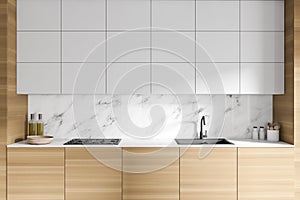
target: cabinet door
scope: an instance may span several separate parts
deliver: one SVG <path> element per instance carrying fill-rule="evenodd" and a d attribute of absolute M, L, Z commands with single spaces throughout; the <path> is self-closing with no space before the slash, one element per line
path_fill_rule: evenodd
<path fill-rule="evenodd" d="M 197 63 L 196 80 L 196 93 L 199 94 L 239 94 L 239 64 L 237 63 Z"/>
<path fill-rule="evenodd" d="M 237 148 L 193 148 L 185 149 L 181 148 L 180 150 L 182 155 L 180 159 L 180 200 L 193 200 L 195 199 L 212 200 L 220 199 L 225 200 L 237 200 Z"/>
<path fill-rule="evenodd" d="M 150 94 L 150 76 L 151 68 L 150 63 L 111 63 L 107 65 L 107 93 L 110 94 Z"/>
<path fill-rule="evenodd" d="M 195 66 L 190 63 L 156 63 L 152 65 L 152 93 L 155 94 L 195 94 Z"/>
<path fill-rule="evenodd" d="M 294 199 L 294 148 L 239 148 L 238 153 L 238 192 L 239 200 L 290 200 Z"/>
<path fill-rule="evenodd" d="M 7 173 L 7 181 L 8 200 L 23 200 L 25 199 L 36 200 L 44 199 L 43 200 L 64 200 L 64 149 L 62 148 L 8 148 L 7 154 L 8 152 Z"/>
<path fill-rule="evenodd" d="M 65 94 L 105 94 L 106 88 L 106 63 L 62 63 L 62 93 Z"/>
<path fill-rule="evenodd" d="M 174 200 L 179 199 L 179 162 L 178 160 L 179 152 L 178 148 L 162 148 L 164 149 L 156 148 L 123 148 L 123 200 Z"/>
<path fill-rule="evenodd" d="M 61 67 L 59 63 L 17 63 L 17 93 L 20 94 L 59 94 L 61 85 Z"/>
<path fill-rule="evenodd" d="M 81 200 L 85 199 L 94 200 L 102 199 L 117 200 L 121 200 L 121 171 L 116 169 L 121 169 L 121 156 L 122 150 L 117 148 L 111 148 L 66 148 L 66 200 Z"/>
<path fill-rule="evenodd" d="M 284 94 L 284 63 L 241 63 L 241 93 L 244 94 Z"/>

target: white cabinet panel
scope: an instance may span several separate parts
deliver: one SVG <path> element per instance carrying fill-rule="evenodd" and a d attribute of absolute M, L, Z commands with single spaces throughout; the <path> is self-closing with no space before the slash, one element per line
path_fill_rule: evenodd
<path fill-rule="evenodd" d="M 239 94 L 239 63 L 197 63 L 196 86 L 196 94 Z"/>
<path fill-rule="evenodd" d="M 196 36 L 197 43 L 196 46 L 196 61 L 199 62 L 239 62 L 239 33 L 237 32 L 198 32 Z"/>
<path fill-rule="evenodd" d="M 107 56 L 108 62 L 150 62 L 150 33 L 148 32 L 122 32 L 118 33 L 108 33 L 107 48 Z"/>
<path fill-rule="evenodd" d="M 123 30 L 138 29 L 142 29 L 149 28 L 150 26 L 150 0 L 129 0 L 123 1 L 125 0 L 108 0 L 107 3 L 107 26 L 108 30 Z"/>
<path fill-rule="evenodd" d="M 60 30 L 61 20 L 60 12 L 61 10 L 60 4 L 60 0 L 17 0 L 17 30 Z"/>
<path fill-rule="evenodd" d="M 63 33 L 63 43 L 62 47 L 63 51 L 63 56 L 62 61 L 65 62 L 105 62 L 105 33 L 100 32 L 90 33 L 92 32 L 87 33 L 81 32 L 70 32 L 66 33 L 67 32 Z"/>
<path fill-rule="evenodd" d="M 176 0 L 170 1 L 163 1 L 159 0 L 157 1 L 153 1 L 152 10 L 152 18 L 153 22 L 152 24 L 154 28 L 162 29 L 183 30 L 194 30 L 195 28 L 195 2 L 193 1 L 184 0 L 180 1 Z"/>
<path fill-rule="evenodd" d="M 56 33 L 52 32 L 53 33 L 27 32 L 18 32 L 17 35 L 17 62 L 60 62 L 60 33 Z"/>
<path fill-rule="evenodd" d="M 105 94 L 106 86 L 106 63 L 62 63 L 62 93 L 65 94 Z"/>
<path fill-rule="evenodd" d="M 62 4 L 63 22 L 62 24 L 63 30 L 105 30 L 106 11 L 106 7 L 105 0 L 62 0 Z"/>
<path fill-rule="evenodd" d="M 241 93 L 244 94 L 284 94 L 284 63 L 242 63 L 241 68 Z"/>
<path fill-rule="evenodd" d="M 110 94 L 150 94 L 150 75 L 151 67 L 150 63 L 146 64 L 147 63 L 112 63 L 107 65 L 107 93 Z"/>
<path fill-rule="evenodd" d="M 156 63 L 152 65 L 152 93 L 155 94 L 195 94 L 195 67 L 193 64 L 185 63 Z"/>
<path fill-rule="evenodd" d="M 196 29 L 199 30 L 233 30 L 238 31 L 239 29 L 239 1 L 196 1 L 197 7 L 196 6 L 197 12 L 197 16 L 196 20 L 197 24 Z"/>
<path fill-rule="evenodd" d="M 195 62 L 195 33 L 184 32 L 153 32 L 152 35 L 152 50 L 153 62 Z"/>
<path fill-rule="evenodd" d="M 284 1 L 242 1 L 241 4 L 241 30 L 262 31 L 283 31 L 284 29 Z"/>
<path fill-rule="evenodd" d="M 17 63 L 17 93 L 20 94 L 60 94 L 60 89 L 61 83 L 60 85 L 61 75 L 60 73 L 61 69 L 61 63 Z"/>
<path fill-rule="evenodd" d="M 284 33 L 282 32 L 245 32 L 241 33 L 241 62 L 284 62 Z"/>

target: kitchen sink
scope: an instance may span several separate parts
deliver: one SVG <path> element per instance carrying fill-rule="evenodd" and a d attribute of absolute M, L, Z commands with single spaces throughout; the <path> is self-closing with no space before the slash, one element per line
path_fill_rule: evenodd
<path fill-rule="evenodd" d="M 180 145 L 206 145 L 229 144 L 233 145 L 233 143 L 229 141 L 225 138 L 208 138 L 204 139 L 195 138 L 191 139 L 175 139 L 176 143 Z"/>

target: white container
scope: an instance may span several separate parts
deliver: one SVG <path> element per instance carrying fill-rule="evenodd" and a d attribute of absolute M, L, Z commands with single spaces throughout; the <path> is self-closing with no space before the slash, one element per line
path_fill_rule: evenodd
<path fill-rule="evenodd" d="M 267 141 L 276 142 L 280 141 L 279 140 L 279 130 L 267 130 Z"/>
<path fill-rule="evenodd" d="M 264 127 L 260 127 L 259 132 L 259 140 L 265 140 L 265 131 Z"/>
<path fill-rule="evenodd" d="M 259 138 L 258 128 L 257 127 L 253 127 L 252 136 L 253 141 L 254 140 L 258 140 Z"/>

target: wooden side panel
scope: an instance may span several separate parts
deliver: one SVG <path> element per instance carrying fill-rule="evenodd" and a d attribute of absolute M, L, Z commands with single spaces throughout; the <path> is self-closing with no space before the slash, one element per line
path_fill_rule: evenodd
<path fill-rule="evenodd" d="M 239 200 L 294 200 L 294 148 L 239 148 L 238 153 L 238 192 Z"/>
<path fill-rule="evenodd" d="M 182 155 L 180 162 L 180 200 L 193 200 L 195 199 L 212 200 L 220 199 L 225 200 L 237 200 L 237 148 L 212 148 L 214 149 L 206 148 L 190 148 Z"/>
<path fill-rule="evenodd" d="M 7 2 L 5 1 L 0 1 L 0 57 L 0 199 L 6 200 L 6 143 L 7 137 L 6 133 L 7 127 L 7 121 L 6 117 L 7 113 L 6 104 L 7 106 L 6 92 L 6 88 L 7 80 L 6 73 L 7 67 L 6 69 L 7 53 L 6 49 L 7 45 L 7 16 L 8 18 L 7 11 Z"/>
<path fill-rule="evenodd" d="M 280 138 L 281 140 L 294 145 L 294 84 L 294 4 L 293 0 L 288 0 L 290 1 L 285 1 L 285 66 L 284 73 L 285 95 L 273 95 L 273 120 L 281 123 L 281 129 Z"/>
<path fill-rule="evenodd" d="M 7 22 L 8 26 L 8 30 L 7 35 L 8 33 L 7 44 L 7 80 L 7 123 L 7 144 L 14 143 L 16 139 L 24 139 L 26 131 L 27 105 L 27 95 L 17 95 L 16 92 L 16 32 L 16 0 L 8 0 L 8 4 L 7 8 L 9 17 Z"/>
<path fill-rule="evenodd" d="M 84 148 L 66 148 L 66 200 L 84 200 L 82 199 L 95 200 L 103 199 L 112 200 L 122 200 L 122 175 L 121 171 L 110 168 L 110 166 L 121 169 L 121 160 L 122 150 L 118 148 L 96 148 L 88 149 L 92 151 L 90 152 Z M 107 166 L 100 161 L 105 160 L 111 165 Z"/>
<path fill-rule="evenodd" d="M 294 84 L 295 88 L 294 89 L 295 95 L 294 99 L 295 103 L 294 102 L 295 107 L 294 111 L 295 123 L 295 131 L 294 129 L 295 137 L 295 178 L 295 200 L 300 198 L 300 1 L 298 0 L 294 0 L 294 24 L 295 28 L 294 37 L 294 42 L 295 46 L 294 51 L 294 58 L 295 62 L 294 71 L 294 77 L 295 75 Z"/>
<path fill-rule="evenodd" d="M 1 0 L 0 3 L 0 70 L 0 199 L 6 200 L 6 145 L 13 142 L 18 138 L 24 138 L 25 128 L 25 124 L 27 109 L 27 96 L 17 96 L 16 93 L 16 0 Z"/>
<path fill-rule="evenodd" d="M 8 200 L 64 200 L 64 148 L 8 148 L 8 183 L 7 187 L 8 191 Z"/>
<path fill-rule="evenodd" d="M 164 149 L 156 148 L 123 148 L 123 200 L 174 200 L 179 199 L 179 162 L 178 158 L 179 154 L 179 148 L 162 148 Z"/>
<path fill-rule="evenodd" d="M 295 200 L 296 200 L 300 199 L 300 148 L 295 148 L 295 177 L 294 175 L 295 181 Z"/>

